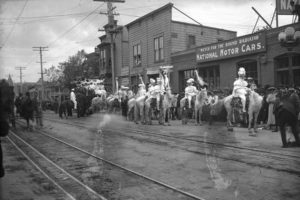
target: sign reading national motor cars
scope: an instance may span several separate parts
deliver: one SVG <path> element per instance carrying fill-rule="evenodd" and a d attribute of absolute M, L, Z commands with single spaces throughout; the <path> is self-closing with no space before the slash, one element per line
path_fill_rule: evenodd
<path fill-rule="evenodd" d="M 262 31 L 262 33 L 259 33 L 233 39 L 222 42 L 204 46 L 196 49 L 196 58 L 197 62 L 203 62 L 212 61 L 216 60 L 223 59 L 245 55 L 261 52 L 266 51 L 265 39 L 265 35 Z"/>
<path fill-rule="evenodd" d="M 278 15 L 292 15 L 292 7 L 290 3 L 292 1 L 293 1 L 295 5 L 300 5 L 300 0 L 276 0 L 276 10 Z"/>

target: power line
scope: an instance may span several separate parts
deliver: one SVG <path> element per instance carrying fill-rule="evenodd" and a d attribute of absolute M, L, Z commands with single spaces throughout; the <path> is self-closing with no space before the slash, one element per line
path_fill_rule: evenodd
<path fill-rule="evenodd" d="M 19 19 L 23 13 L 24 10 L 27 4 L 28 0 L 26 0 L 26 1 L 23 6 L 18 16 L 17 17 L 16 21 L 9 33 L 5 40 L 4 41 L 4 45 L 3 43 L 2 48 L 5 46 L 10 36 L 14 30 L 16 23 Z"/>
<path fill-rule="evenodd" d="M 61 38 L 65 35 L 70 32 L 81 23 L 91 15 L 98 9 L 102 7 L 105 3 L 102 4 L 95 9 L 82 19 L 76 24 L 74 25 L 66 31 L 53 41 L 48 44 L 48 46 L 51 46 L 52 45 Z"/>

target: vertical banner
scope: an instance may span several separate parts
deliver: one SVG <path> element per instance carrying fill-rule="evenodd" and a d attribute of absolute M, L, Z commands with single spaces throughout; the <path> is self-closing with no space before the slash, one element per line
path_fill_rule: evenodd
<path fill-rule="evenodd" d="M 300 0 L 276 0 L 276 10 L 278 15 L 292 15 L 292 8 L 290 4 L 291 1 L 294 1 L 295 5 L 300 5 Z"/>

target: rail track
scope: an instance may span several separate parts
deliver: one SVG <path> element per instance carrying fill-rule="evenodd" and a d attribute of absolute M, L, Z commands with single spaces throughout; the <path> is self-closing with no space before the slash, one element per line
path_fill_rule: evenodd
<path fill-rule="evenodd" d="M 287 163 L 292 162 L 299 162 L 300 156 L 296 155 L 292 155 L 287 153 L 268 151 L 268 150 L 253 148 L 237 146 L 229 144 L 225 144 L 211 141 L 209 138 L 197 139 L 186 137 L 163 134 L 152 131 L 138 129 L 126 128 L 127 127 L 117 128 L 105 127 L 102 131 L 108 131 L 111 133 L 115 133 L 121 134 L 128 137 L 128 134 L 135 134 L 135 137 L 129 136 L 133 139 L 137 139 L 137 137 L 146 136 L 146 137 L 150 135 L 155 137 L 162 138 L 169 140 L 177 141 L 186 143 L 185 147 L 177 144 L 174 148 L 179 148 L 193 153 L 205 155 L 204 149 L 208 147 L 204 145 L 214 146 L 214 148 L 220 148 L 230 150 L 230 154 L 224 153 L 224 152 L 216 156 L 222 159 L 230 160 L 244 163 L 249 165 L 261 167 L 274 170 L 288 172 L 288 173 L 300 175 L 299 169 L 295 168 L 289 168 L 289 166 L 283 167 L 278 167 L 268 163 L 287 161 Z M 72 120 L 71 122 L 60 121 L 58 120 L 46 118 L 47 120 L 59 123 L 75 126 L 82 128 L 90 127 L 93 125 L 88 123 L 76 120 Z M 250 157 L 257 158 L 257 160 L 261 160 L 262 163 L 252 162 L 246 159 Z M 241 151 L 248 157 L 246 158 L 236 157 Z M 191 143 L 197 146 L 197 149 L 190 148 Z M 199 144 L 203 145 L 202 147 L 203 151 L 199 151 Z"/>
<path fill-rule="evenodd" d="M 79 189 L 75 189 L 76 192 L 84 190 L 89 193 L 89 199 L 107 199 L 103 196 L 110 196 L 109 191 L 105 191 L 95 185 L 100 184 L 101 180 L 98 173 L 93 179 L 96 181 L 89 187 L 80 177 L 80 173 L 87 168 L 83 161 L 92 158 L 99 162 L 103 162 L 106 167 L 123 174 L 121 177 L 132 183 L 137 181 L 140 185 L 144 184 L 146 189 L 150 189 L 159 186 L 160 195 L 163 195 L 159 198 L 167 199 L 175 199 L 179 197 L 179 199 L 190 199 L 205 200 L 203 198 L 182 190 L 167 183 L 150 177 L 103 158 L 71 144 L 48 134 L 45 131 L 37 130 L 33 132 L 19 133 L 17 134 L 12 132 L 12 136 L 9 137 L 9 141 L 13 142 L 20 149 L 26 148 L 28 152 L 27 157 L 33 157 L 28 155 L 29 154 L 33 154 L 27 149 L 29 148 L 49 163 L 61 171 L 61 173 L 55 172 L 53 174 L 58 174 L 56 180 L 51 182 L 56 182 L 56 185 L 63 185 L 63 181 L 72 179 L 74 183 L 69 183 L 72 184 L 78 185 Z M 70 158 L 74 158 L 74 154 L 79 157 L 82 157 L 74 163 Z M 72 189 L 70 196 L 74 198 L 78 197 Z M 49 153 L 55 151 L 62 152 L 60 155 Z M 52 174 L 53 170 L 49 170 L 44 174 Z M 40 161 L 36 161 L 38 166 L 44 164 Z M 32 160 L 38 160 L 36 154 Z M 61 160 L 57 163 L 53 160 Z M 68 187 L 68 185 L 63 186 L 60 188 Z M 122 179 L 115 182 L 122 182 Z M 157 189 L 155 189 L 155 193 L 158 193 Z M 84 192 L 79 192 L 81 196 Z M 165 195 L 169 195 L 165 198 L 163 196 Z M 73 153 L 75 149 L 77 153 Z M 108 195 L 101 195 L 104 193 Z M 64 175 L 61 175 L 62 171 Z M 110 182 L 114 182 L 112 179 Z M 173 195 L 173 197 L 169 198 L 169 197 Z"/>

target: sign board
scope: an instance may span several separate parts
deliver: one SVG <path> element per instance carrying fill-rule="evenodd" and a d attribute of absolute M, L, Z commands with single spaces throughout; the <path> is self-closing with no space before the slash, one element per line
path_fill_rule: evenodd
<path fill-rule="evenodd" d="M 229 58 L 256 53 L 266 51 L 266 43 L 264 31 L 260 33 L 258 33 L 245 36 L 213 44 L 200 47 L 196 49 L 196 61 L 199 62 L 203 62 L 212 61 Z"/>
<path fill-rule="evenodd" d="M 280 0 L 276 0 L 276 6 L 277 14 L 280 15 L 292 15 L 292 8 L 290 4 L 290 3 L 292 0 Z M 292 1 L 294 1 L 295 5 L 300 5 L 300 0 L 294 0 Z"/>

